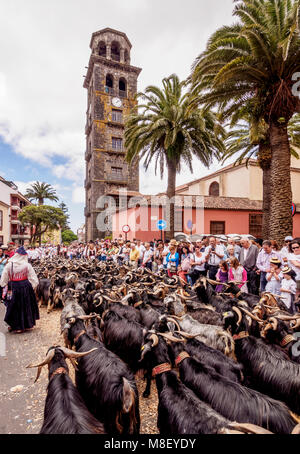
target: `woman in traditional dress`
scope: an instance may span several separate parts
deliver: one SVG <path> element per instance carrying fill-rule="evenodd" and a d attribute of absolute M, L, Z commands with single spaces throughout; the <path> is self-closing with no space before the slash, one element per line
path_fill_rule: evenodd
<path fill-rule="evenodd" d="M 34 290 L 37 286 L 39 282 L 36 274 L 31 264 L 28 263 L 28 256 L 23 246 L 16 250 L 16 253 L 9 260 L 3 271 L 0 282 L 0 286 L 4 287 L 8 284 L 9 289 L 7 297 L 7 308 L 4 320 L 9 326 L 8 330 L 20 333 L 33 328 L 37 319 L 39 319 L 39 311 Z"/>

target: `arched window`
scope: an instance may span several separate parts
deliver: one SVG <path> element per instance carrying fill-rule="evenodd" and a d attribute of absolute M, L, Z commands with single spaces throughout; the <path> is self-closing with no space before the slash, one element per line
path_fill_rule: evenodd
<path fill-rule="evenodd" d="M 105 42 L 101 41 L 99 44 L 99 56 L 105 57 L 106 59 L 106 46 Z"/>
<path fill-rule="evenodd" d="M 120 78 L 119 81 L 119 93 L 120 97 L 126 97 L 126 80 L 124 78 Z"/>
<path fill-rule="evenodd" d="M 125 63 L 130 64 L 129 53 L 126 48 L 124 54 L 124 59 Z"/>
<path fill-rule="evenodd" d="M 111 45 L 111 58 L 112 60 L 120 62 L 120 46 L 118 42 L 114 41 L 113 41 Z"/>
<path fill-rule="evenodd" d="M 106 77 L 105 88 L 105 92 L 110 94 L 114 94 L 113 86 L 114 84 L 113 76 L 109 74 L 108 73 Z"/>
<path fill-rule="evenodd" d="M 218 196 L 220 195 L 219 184 L 218 182 L 214 182 L 210 185 L 209 190 L 209 196 Z"/>

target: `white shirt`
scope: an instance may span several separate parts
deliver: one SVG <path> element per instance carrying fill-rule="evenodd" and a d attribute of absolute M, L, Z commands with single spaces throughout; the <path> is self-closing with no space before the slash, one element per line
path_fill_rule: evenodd
<path fill-rule="evenodd" d="M 199 257 L 195 254 L 193 254 L 192 261 L 193 261 L 197 264 L 194 267 L 195 270 L 201 271 L 205 271 L 205 253 L 200 253 L 202 254 L 201 257 Z"/>
<path fill-rule="evenodd" d="M 282 288 L 286 290 L 290 290 L 292 293 L 292 294 L 285 292 L 281 292 L 281 298 L 288 309 L 291 307 L 291 296 L 296 294 L 297 289 L 297 285 L 295 281 L 293 279 L 287 280 L 288 279 L 283 279 L 281 283 L 281 288 Z"/>
<path fill-rule="evenodd" d="M 152 260 L 151 259 L 153 255 L 153 252 L 150 247 L 149 250 L 147 250 L 145 249 L 143 256 L 143 263 L 145 263 L 148 259 L 148 262 Z"/>
<path fill-rule="evenodd" d="M 295 271 L 296 275 L 296 280 L 300 280 L 300 267 L 298 267 L 291 263 L 292 261 L 296 261 L 300 262 L 300 255 L 297 255 L 293 253 L 288 255 L 289 266 Z"/>
<path fill-rule="evenodd" d="M 169 252 L 169 248 L 168 246 L 164 246 L 164 248 L 162 252 L 162 254 L 166 253 L 165 257 L 164 255 L 163 258 L 163 265 L 167 265 L 167 259 L 166 261 L 167 255 L 168 255 L 170 251 Z"/>
<path fill-rule="evenodd" d="M 215 252 L 222 257 L 220 258 L 215 254 L 211 253 L 209 257 L 208 263 L 209 265 L 218 266 L 220 262 L 224 259 L 224 250 L 222 246 L 220 245 L 216 245 L 215 248 Z M 209 254 L 211 246 L 209 246 L 205 248 L 204 256 L 206 257 Z"/>
<path fill-rule="evenodd" d="M 139 259 L 141 259 L 142 261 L 143 257 L 145 250 L 146 250 L 144 245 L 142 243 L 140 246 L 136 246 L 136 247 L 139 251 L 140 255 L 139 254 Z"/>

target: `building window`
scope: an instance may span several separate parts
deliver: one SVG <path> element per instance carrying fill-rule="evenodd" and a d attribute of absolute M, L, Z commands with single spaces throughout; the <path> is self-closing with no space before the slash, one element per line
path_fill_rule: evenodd
<path fill-rule="evenodd" d="M 120 78 L 119 83 L 119 96 L 124 98 L 125 96 L 126 98 L 126 80 L 124 78 Z"/>
<path fill-rule="evenodd" d="M 4 211 L 0 210 L 0 230 L 4 229 L 3 228 L 3 212 Z"/>
<path fill-rule="evenodd" d="M 210 234 L 213 235 L 220 235 L 225 234 L 225 221 L 211 221 L 210 224 Z"/>
<path fill-rule="evenodd" d="M 114 41 L 111 45 L 111 59 L 115 61 L 120 62 L 120 46 L 118 42 Z"/>
<path fill-rule="evenodd" d="M 105 42 L 100 42 L 99 47 L 99 55 L 106 58 L 106 46 Z"/>
<path fill-rule="evenodd" d="M 112 121 L 122 123 L 123 119 L 123 116 L 121 111 L 113 109 L 112 112 Z"/>
<path fill-rule="evenodd" d="M 111 167 L 111 175 L 112 179 L 122 180 L 124 179 L 123 174 L 123 169 L 118 167 Z"/>
<path fill-rule="evenodd" d="M 0 246 L 2 246 L 4 242 L 4 237 L 2 236 L 0 236 Z"/>
<path fill-rule="evenodd" d="M 209 196 L 215 196 L 219 197 L 220 193 L 219 184 L 218 182 L 214 182 L 210 185 L 209 190 Z"/>
<path fill-rule="evenodd" d="M 263 215 L 261 214 L 249 214 L 249 234 L 252 235 L 257 238 L 262 238 L 262 227 Z"/>
<path fill-rule="evenodd" d="M 115 150 L 122 150 L 123 148 L 123 142 L 121 138 L 118 138 L 112 137 L 112 148 Z"/>

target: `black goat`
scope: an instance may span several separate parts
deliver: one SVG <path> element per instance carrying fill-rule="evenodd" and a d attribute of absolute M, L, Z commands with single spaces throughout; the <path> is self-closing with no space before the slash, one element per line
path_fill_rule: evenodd
<path fill-rule="evenodd" d="M 250 381 L 251 387 L 278 400 L 285 402 L 296 414 L 300 414 L 300 365 L 293 362 L 288 359 L 285 353 L 272 345 L 268 344 L 262 339 L 258 339 L 254 336 L 250 336 L 248 331 L 249 327 L 248 322 L 244 314 L 239 309 L 234 312 L 225 313 L 225 328 L 230 329 L 235 340 L 235 351 L 238 361 L 244 365 L 244 370 L 246 375 Z"/>
<path fill-rule="evenodd" d="M 279 319 L 276 317 L 272 317 L 268 319 L 268 322 L 264 328 L 263 335 L 267 341 L 273 344 L 280 346 L 282 350 L 286 352 L 291 360 L 299 364 L 300 364 L 300 352 L 292 347 L 298 342 L 297 338 L 293 336 L 293 330 L 287 326 L 287 325 L 284 321 Z"/>
<path fill-rule="evenodd" d="M 78 362 L 78 371 L 76 371 L 76 385 L 86 404 L 90 412 L 98 419 L 103 422 L 107 433 L 114 434 L 138 434 L 140 425 L 138 393 L 133 373 L 129 370 L 127 365 L 115 354 L 106 348 L 104 344 L 92 338 L 86 333 L 82 318 L 73 316 L 67 318 L 64 328 L 67 332 L 69 342 L 76 347 L 76 351 L 82 352 L 95 347 L 98 350 L 94 352 L 87 358 L 80 358 Z"/>
<path fill-rule="evenodd" d="M 231 380 L 235 382 L 239 382 L 243 381 L 243 366 L 232 359 L 228 357 L 218 350 L 208 346 L 202 342 L 195 339 L 188 339 L 184 349 L 193 357 L 198 360 L 202 360 L 209 366 L 213 367 L 215 371 L 224 377 Z"/>
<path fill-rule="evenodd" d="M 129 321 L 112 310 L 106 313 L 103 317 L 102 334 L 104 343 L 107 348 L 119 356 L 130 368 L 134 374 L 138 371 L 142 369 L 146 371 L 147 385 L 142 397 L 146 398 L 150 396 L 151 382 L 151 369 L 146 361 L 139 362 L 141 353 L 141 349 L 143 345 L 143 340 L 147 330 L 139 324 L 133 321 Z"/>
<path fill-rule="evenodd" d="M 180 380 L 187 386 L 203 401 L 210 405 L 213 409 L 228 419 L 242 423 L 250 423 L 264 427 L 274 433 L 283 434 L 290 434 L 296 424 L 288 408 L 284 403 L 277 401 L 254 390 L 245 387 L 216 373 L 214 369 L 208 365 L 203 360 L 199 361 L 189 356 L 185 350 L 184 345 L 177 343 L 172 343 L 169 349 L 173 363 L 179 366 Z"/>
<path fill-rule="evenodd" d="M 192 391 L 179 381 L 176 374 L 171 369 L 167 346 L 164 340 L 153 334 L 146 336 L 143 350 L 142 357 L 148 356 L 155 376 L 157 389 L 159 398 L 157 425 L 161 435 L 194 434 L 215 434 L 224 428 L 229 428 L 230 422 L 216 412 L 206 404 L 200 401 Z"/>
<path fill-rule="evenodd" d="M 105 434 L 103 424 L 96 419 L 88 410 L 81 396 L 68 375 L 69 371 L 65 358 L 69 358 L 72 362 L 77 358 L 87 355 L 93 351 L 78 353 L 62 347 L 58 346 L 49 349 L 45 360 L 39 364 L 26 366 L 29 367 L 38 367 L 37 380 L 44 365 L 48 365 L 49 371 L 49 380 L 44 411 L 44 419 L 42 427 L 40 431 L 41 434 Z"/>

